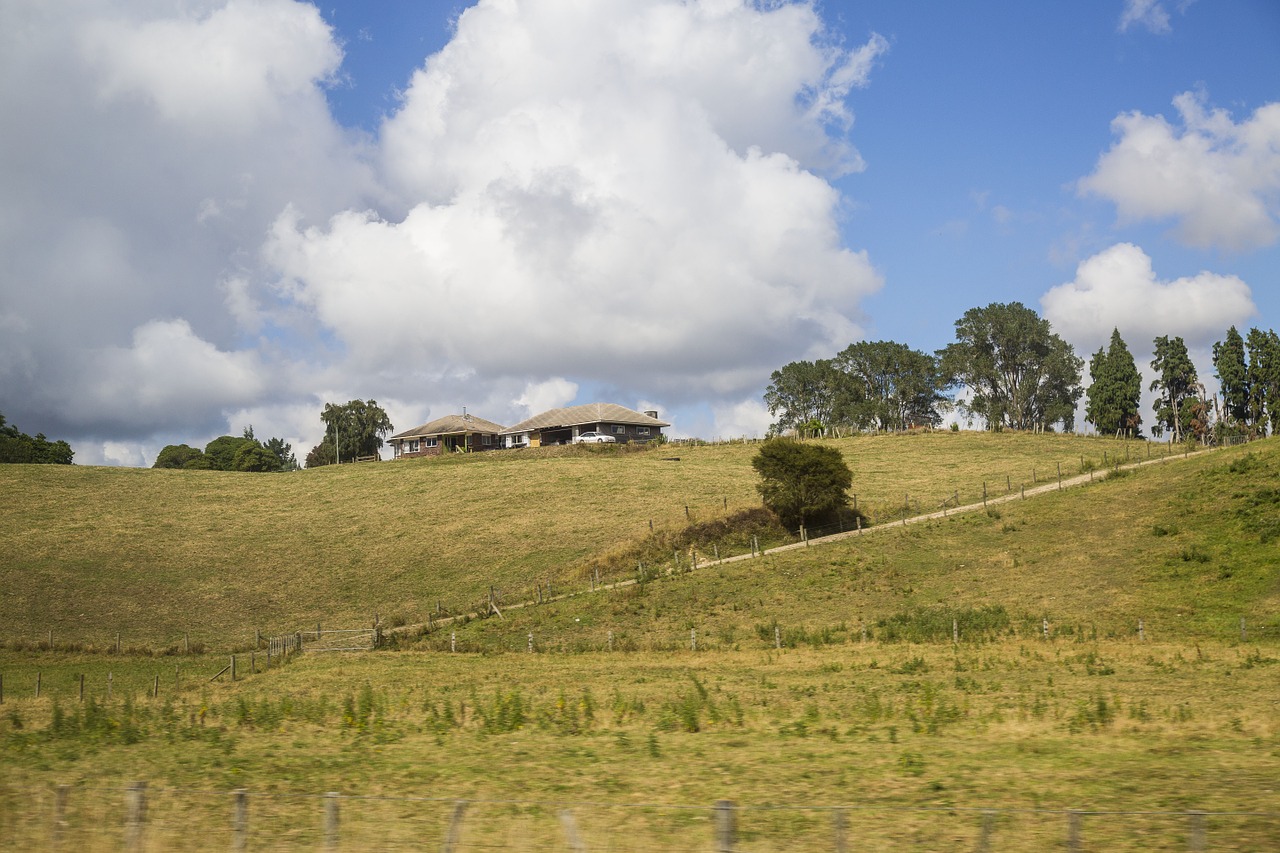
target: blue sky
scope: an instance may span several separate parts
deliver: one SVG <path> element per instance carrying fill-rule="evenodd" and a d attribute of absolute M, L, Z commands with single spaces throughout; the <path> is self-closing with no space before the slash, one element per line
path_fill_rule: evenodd
<path fill-rule="evenodd" d="M 0 174 L 0 244 L 10 261 L 0 279 L 0 411 L 21 428 L 71 440 L 81 463 L 148 465 L 164 443 L 201 443 L 249 424 L 304 451 L 320 439 L 323 402 L 376 397 L 400 430 L 460 409 L 512 423 L 544 407 L 601 399 L 663 412 L 682 436 L 762 434 L 771 420 L 760 399 L 770 371 L 791 360 L 829 356 L 858 338 L 894 339 L 927 351 L 945 346 L 965 309 L 1015 299 L 1041 312 L 1085 359 L 1118 326 L 1143 369 L 1155 334 L 1183 335 L 1212 387 L 1208 349 L 1230 326 L 1276 328 L 1280 296 L 1280 7 L 1268 0 L 1110 0 L 1032 3 L 862 2 L 758 5 L 734 0 L 444 3 L 185 0 L 169 3 L 23 0 L 0 9 Z"/>

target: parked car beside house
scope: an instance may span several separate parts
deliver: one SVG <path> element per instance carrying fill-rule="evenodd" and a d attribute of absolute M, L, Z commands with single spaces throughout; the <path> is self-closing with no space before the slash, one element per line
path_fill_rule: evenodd
<path fill-rule="evenodd" d="M 612 441 L 618 443 L 643 443 L 660 438 L 662 429 L 671 425 L 657 418 L 657 411 L 639 412 L 613 403 L 592 403 L 549 410 L 519 423 L 502 431 L 502 439 L 505 447 L 538 446 L 575 443 L 583 443 L 583 437 L 592 434 L 596 435 L 595 441 Z"/>

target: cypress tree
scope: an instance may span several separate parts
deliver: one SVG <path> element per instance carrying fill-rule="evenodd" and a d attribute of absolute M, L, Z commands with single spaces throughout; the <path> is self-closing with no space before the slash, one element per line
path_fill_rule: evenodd
<path fill-rule="evenodd" d="M 1141 378 L 1133 358 L 1117 329 L 1113 329 L 1109 347 L 1096 352 L 1090 362 L 1091 385 L 1087 392 L 1086 417 L 1102 433 L 1133 430 L 1135 435 L 1139 434 L 1138 428 L 1141 421 L 1139 406 L 1141 390 Z"/>
<path fill-rule="evenodd" d="M 1244 426 L 1261 418 L 1261 412 L 1251 413 L 1251 391 L 1246 362 L 1244 339 L 1233 325 L 1227 332 L 1225 341 L 1215 343 L 1213 347 L 1213 364 L 1221 385 L 1223 411 L 1227 419 Z"/>

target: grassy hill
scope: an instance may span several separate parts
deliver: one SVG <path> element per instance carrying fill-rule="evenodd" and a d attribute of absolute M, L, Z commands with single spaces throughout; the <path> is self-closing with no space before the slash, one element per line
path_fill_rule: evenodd
<path fill-rule="evenodd" d="M 417 622 L 440 603 L 453 612 L 475 606 L 494 584 L 511 600 L 534 596 L 535 584 L 579 582 L 599 555 L 624 553 L 649 536 L 651 522 L 658 533 L 758 505 L 750 444 L 656 447 L 636 452 L 614 447 L 528 450 L 313 470 L 277 475 L 49 466 L 0 466 L 0 547 L 0 639 L 54 637 L 56 641 L 107 644 L 120 632 L 129 644 L 170 645 L 185 634 L 217 647 L 244 643 L 256 627 L 266 632 L 293 631 L 307 625 L 364 625 L 378 612 L 385 620 Z M 992 495 L 1086 468 L 1165 451 L 1167 447 L 1094 438 L 961 432 L 833 440 L 852 467 L 859 506 L 875 521 L 937 508 L 947 498 L 980 500 L 984 482 Z"/>
<path fill-rule="evenodd" d="M 287 476 L 32 468 L 0 470 L 9 500 L 0 511 L 0 626 L 39 639 L 45 624 L 105 645 L 108 618 L 161 646 L 188 623 L 233 644 L 258 621 L 297 627 L 401 609 L 410 621 L 442 595 L 449 604 L 479 600 L 489 585 L 556 577 L 579 594 L 428 632 L 405 627 L 384 652 L 297 656 L 263 671 L 209 681 L 228 659 L 214 654 L 164 657 L 0 649 L 0 836 L 37 850 L 50 845 L 55 784 L 71 784 L 63 843 L 86 850 L 120 849 L 124 783 L 149 779 L 148 831 L 153 850 L 228 846 L 229 790 L 248 788 L 252 849 L 316 849 L 325 791 L 342 791 L 342 848 L 421 849 L 445 838 L 455 798 L 471 799 L 460 849 L 563 849 L 568 808 L 588 849 L 711 850 L 713 801 L 738 802 L 740 850 L 832 850 L 835 806 L 859 849 L 1055 849 L 1076 819 L 1085 849 L 1188 849 L 1196 808 L 1210 849 L 1271 849 L 1280 823 L 1280 715 L 1274 702 L 1280 644 L 1280 440 L 1149 464 L 1077 487 L 895 528 L 888 521 L 910 493 L 914 510 L 934 509 L 948 496 L 964 504 L 1039 481 L 1164 449 L 1097 439 L 959 433 L 835 441 L 851 464 L 861 506 L 884 523 L 862 535 L 590 592 L 582 571 L 661 532 L 712 520 L 754 504 L 750 446 L 670 447 L 641 452 L 553 451 L 323 470 Z"/>

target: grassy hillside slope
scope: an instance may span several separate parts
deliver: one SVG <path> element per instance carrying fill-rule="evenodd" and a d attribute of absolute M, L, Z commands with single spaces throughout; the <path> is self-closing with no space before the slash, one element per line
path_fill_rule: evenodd
<path fill-rule="evenodd" d="M 950 640 L 953 618 L 965 633 L 1039 635 L 1047 618 L 1054 633 L 1123 637 L 1135 636 L 1141 619 L 1147 638 L 1238 638 L 1242 616 L 1252 638 L 1280 639 L 1280 441 L 1272 440 L 1125 471 L 1088 485 L 905 527 L 870 530 L 863 536 L 743 562 L 715 565 L 637 586 L 505 614 L 507 618 L 469 624 L 460 636 L 478 648 L 524 649 L 529 631 L 548 646 L 603 648 L 612 630 L 617 641 L 645 647 L 686 647 L 695 628 L 704 647 L 772 646 L 775 622 L 789 645 L 858 641 L 865 625 L 871 639 L 898 636 L 908 639 Z M 438 646 L 446 641 L 438 635 L 423 640 Z"/>
<path fill-rule="evenodd" d="M 0 588 L 1 640 L 18 636 L 106 644 L 120 631 L 128 644 L 170 644 L 187 632 L 209 644 L 243 643 L 253 630 L 292 631 L 309 624 L 363 625 L 376 613 L 416 622 L 439 601 L 452 610 L 474 605 L 493 583 L 516 597 L 544 581 L 578 579 L 592 556 L 647 537 L 651 519 L 659 530 L 685 525 L 685 506 L 696 521 L 757 504 L 752 445 L 658 447 L 635 453 L 609 447 L 550 449 L 334 468 L 275 475 L 49 466 L 0 466 Z M 962 432 L 834 440 L 852 467 L 860 506 L 873 517 L 896 517 L 908 501 L 914 511 L 933 509 L 958 491 L 962 503 L 980 498 L 984 480 L 993 494 L 1082 468 L 1166 449 L 1096 438 Z"/>
<path fill-rule="evenodd" d="M 71 784 L 65 843 L 83 850 L 121 849 L 123 785 L 149 779 L 149 837 L 158 849 L 229 845 L 227 790 L 250 790 L 251 849 L 315 849 L 324 791 L 342 792 L 342 848 L 421 849 L 445 838 L 455 797 L 471 799 L 460 850 L 563 848 L 561 809 L 571 808 L 589 849 L 707 850 L 712 840 L 710 804 L 723 797 L 738 802 L 741 850 L 834 850 L 831 806 L 848 807 L 848 836 L 864 849 L 1044 850 L 1064 846 L 1070 820 L 1079 818 L 1083 849 L 1189 850 L 1190 809 L 1204 810 L 1205 849 L 1272 849 L 1280 817 L 1274 769 L 1280 754 L 1280 718 L 1274 689 L 1280 664 L 1280 441 L 1270 440 L 1142 468 L 1072 489 L 760 558 L 716 565 L 467 621 L 428 633 L 403 630 L 385 652 L 298 655 L 265 671 L 261 653 L 235 683 L 208 680 L 228 660 L 220 655 L 154 657 L 0 650 L 5 699 L 0 731 L 0 835 L 36 850 L 51 845 L 55 784 Z M 516 473 L 524 493 L 546 499 L 569 477 L 576 499 L 624 494 L 668 525 L 684 520 L 683 500 L 664 517 L 656 511 L 695 489 L 699 475 L 721 494 L 751 502 L 750 449 L 719 447 L 627 455 L 553 454 L 316 472 L 294 478 L 173 478 L 148 472 L 18 472 L 46 482 L 126 481 L 116 501 L 134 513 L 184 493 L 198 513 L 214 505 L 265 540 L 293 535 L 258 523 L 248 492 L 267 503 L 306 485 L 306 501 L 359 491 L 370 500 L 450 488 L 504 491 Z M 1002 478 L 1000 447 L 1026 447 L 1022 471 L 1084 446 L 1113 455 L 1120 445 L 1053 438 L 939 435 L 842 442 L 860 494 L 890 506 L 905 480 L 922 495 L 981 497 L 981 480 Z M 577 529 L 583 555 L 647 533 L 647 517 L 618 514 L 643 532 L 602 531 L 548 500 L 510 572 L 552 570 L 536 553 Z M 62 574 L 77 598 L 106 606 L 121 594 L 69 558 L 95 542 L 88 532 L 63 550 L 50 540 L 26 564 Z M 186 607 L 200 584 L 170 569 L 151 600 Z M 451 544 L 414 531 L 383 537 L 388 554 Z M 195 567 L 232 565 L 196 522 L 179 528 L 203 544 Z M 356 562 L 354 587 L 326 612 L 390 592 L 358 581 L 367 564 Z M 5 529 L 2 560 L 49 535 Z M 236 627 L 239 610 L 215 597 L 208 624 Z M 4 577 L 24 594 L 71 595 L 25 582 L 6 561 Z M 337 572 L 317 569 L 297 580 L 335 590 Z M 128 551 L 118 508 L 106 544 Z M 83 503 L 96 489 L 72 489 L 62 503 Z M 323 539 L 331 563 L 346 538 Z M 142 609 L 138 625 L 170 624 Z M 181 550 L 149 555 L 154 570 Z M 16 612 L 6 586 L 4 626 Z M 480 588 L 461 571 L 450 582 Z"/>

